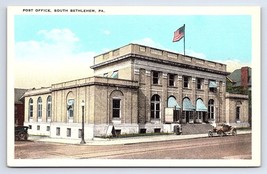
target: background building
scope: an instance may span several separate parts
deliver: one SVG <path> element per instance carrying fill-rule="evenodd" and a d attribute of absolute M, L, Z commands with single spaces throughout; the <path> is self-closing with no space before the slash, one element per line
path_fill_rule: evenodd
<path fill-rule="evenodd" d="M 27 90 L 25 89 L 21 89 L 15 88 L 14 91 L 14 113 L 15 117 L 14 122 L 15 120 L 15 125 L 23 126 L 24 122 L 24 98 L 22 98 L 22 97 Z"/>
<path fill-rule="evenodd" d="M 227 89 L 226 89 L 229 93 L 227 96 L 228 99 L 232 101 L 233 102 L 229 102 L 230 106 L 226 108 L 228 109 L 226 110 L 230 109 L 229 116 L 227 116 L 233 120 L 237 120 L 232 124 L 239 123 L 238 126 L 244 127 L 251 126 L 252 114 L 251 98 L 252 76 L 252 71 L 250 67 L 242 67 L 241 69 L 237 69 L 227 76 Z M 241 103 L 244 102 L 246 103 Z"/>

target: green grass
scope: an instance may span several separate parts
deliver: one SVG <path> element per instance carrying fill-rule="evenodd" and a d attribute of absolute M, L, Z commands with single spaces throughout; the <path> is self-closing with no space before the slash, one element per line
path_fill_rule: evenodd
<path fill-rule="evenodd" d="M 238 130 L 248 130 L 246 131 L 253 130 L 249 127 L 241 127 L 239 128 L 235 128 Z"/>

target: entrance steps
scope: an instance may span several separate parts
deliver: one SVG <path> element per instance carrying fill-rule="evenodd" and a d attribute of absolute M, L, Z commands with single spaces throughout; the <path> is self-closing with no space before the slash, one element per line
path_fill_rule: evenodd
<path fill-rule="evenodd" d="M 203 134 L 208 133 L 209 130 L 213 129 L 213 126 L 209 124 L 182 124 L 182 133 L 183 135 L 198 134 Z"/>

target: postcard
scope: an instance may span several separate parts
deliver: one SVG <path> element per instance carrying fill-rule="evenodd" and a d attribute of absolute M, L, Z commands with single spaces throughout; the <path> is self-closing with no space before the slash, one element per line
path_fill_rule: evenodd
<path fill-rule="evenodd" d="M 217 167 L 256 167 L 261 165 L 261 98 L 260 11 L 260 7 L 252 6 L 230 6 L 226 7 L 212 6 L 195 7 L 190 6 L 37 6 L 9 6 L 7 16 L 8 76 L 7 88 L 8 92 L 7 134 L 7 166 L 12 167 Z"/>

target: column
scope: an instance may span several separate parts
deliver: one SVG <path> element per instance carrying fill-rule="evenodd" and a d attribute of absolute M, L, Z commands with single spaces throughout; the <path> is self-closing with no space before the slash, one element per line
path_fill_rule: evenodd
<path fill-rule="evenodd" d="M 146 74 L 145 81 L 146 81 L 145 88 L 145 97 L 146 99 L 145 104 L 146 112 L 145 119 L 146 117 L 146 122 L 150 122 L 151 118 L 150 108 L 151 96 L 151 72 L 150 70 L 146 70 Z"/>
<path fill-rule="evenodd" d="M 192 99 L 191 100 L 193 101 L 191 101 L 194 107 L 195 106 L 196 108 L 196 78 L 194 77 L 192 77 L 192 89 L 191 87 L 192 93 Z M 195 122 L 196 113 L 196 109 L 194 112 L 193 110 L 193 122 Z"/>
<path fill-rule="evenodd" d="M 162 91 L 163 89 L 162 93 L 161 106 L 161 114 L 162 112 L 161 116 L 162 120 L 161 118 L 161 123 L 165 123 L 165 109 L 167 106 L 168 90 L 168 77 L 167 73 L 163 73 L 162 78 Z"/>

